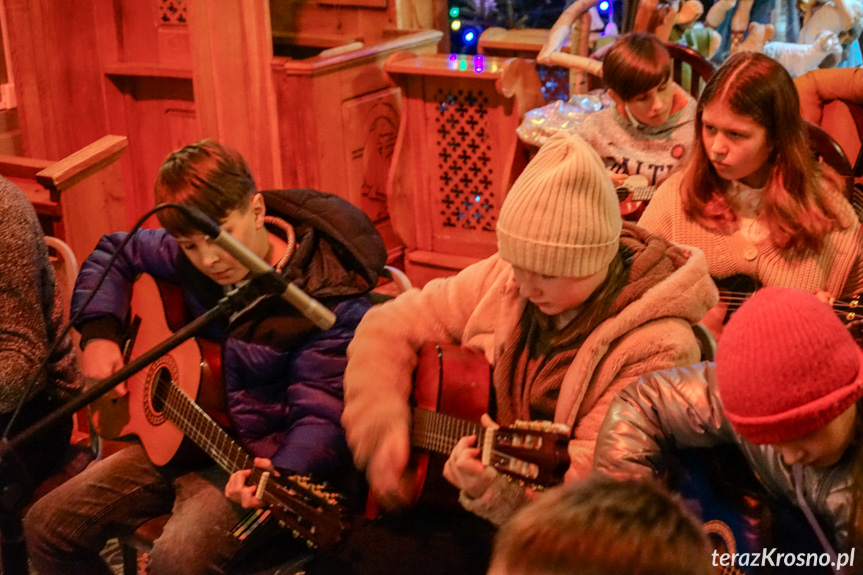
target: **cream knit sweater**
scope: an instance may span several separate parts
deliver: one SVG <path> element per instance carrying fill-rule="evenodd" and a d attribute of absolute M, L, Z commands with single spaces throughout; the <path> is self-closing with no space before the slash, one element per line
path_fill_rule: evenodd
<path fill-rule="evenodd" d="M 638 225 L 671 241 L 700 248 L 706 255 L 711 276 L 722 279 L 740 272 L 757 279 L 761 284 L 794 288 L 812 292 L 820 289 L 837 298 L 845 298 L 863 289 L 863 232 L 851 206 L 838 192 L 826 192 L 826 200 L 836 207 L 841 216 L 841 228 L 830 233 L 821 252 L 816 254 L 810 250 L 801 255 L 779 250 L 768 237 L 752 243 L 741 232 L 727 233 L 707 229 L 684 215 L 681 194 L 681 185 L 684 174 L 678 173 L 671 177 L 656 193 L 640 219 Z"/>

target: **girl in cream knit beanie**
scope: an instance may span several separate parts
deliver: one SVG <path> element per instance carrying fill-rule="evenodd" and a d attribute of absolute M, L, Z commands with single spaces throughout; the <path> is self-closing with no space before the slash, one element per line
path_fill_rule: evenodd
<path fill-rule="evenodd" d="M 513 265 L 538 274 L 560 277 L 587 277 L 608 266 L 617 252 L 622 223 L 617 195 L 600 157 L 582 138 L 574 134 L 558 133 L 547 141 L 514 184 L 504 201 L 497 225 L 498 250 L 502 258 Z"/>

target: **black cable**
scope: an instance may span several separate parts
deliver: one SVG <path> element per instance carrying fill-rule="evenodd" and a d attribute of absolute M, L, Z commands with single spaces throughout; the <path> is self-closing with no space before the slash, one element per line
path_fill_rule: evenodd
<path fill-rule="evenodd" d="M 76 312 L 69 320 L 47 351 L 33 377 L 27 384 L 21 398 L 16 406 L 0 440 L 0 442 L 7 440 L 16 421 L 40 375 L 46 367 L 60 343 L 65 339 L 74 324 L 93 299 L 103 283 L 114 263 L 132 237 L 148 218 L 159 211 L 168 208 L 185 208 L 184 205 L 170 204 L 160 204 L 147 212 L 135 223 L 119 245 L 105 266 L 97 283 L 83 303 Z"/>

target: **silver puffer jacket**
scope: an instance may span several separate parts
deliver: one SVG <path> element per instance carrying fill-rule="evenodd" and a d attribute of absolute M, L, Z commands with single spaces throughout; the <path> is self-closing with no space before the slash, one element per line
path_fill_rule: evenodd
<path fill-rule="evenodd" d="M 784 464 L 779 454 L 769 446 L 751 444 L 734 432 L 724 414 L 722 404 L 716 390 L 715 363 L 701 363 L 693 366 L 649 373 L 620 392 L 612 403 L 601 428 L 596 445 L 594 469 L 617 478 L 651 475 L 658 464 L 663 447 L 710 447 L 725 443 L 736 443 L 741 449 L 755 474 L 770 493 L 796 504 L 795 483 L 790 466 Z M 833 533 L 837 540 L 839 552 L 848 552 L 848 532 L 851 503 L 853 455 L 857 450 L 850 448 L 836 465 L 821 469 L 809 466 L 803 468 L 803 493 L 809 506 L 826 532 Z"/>

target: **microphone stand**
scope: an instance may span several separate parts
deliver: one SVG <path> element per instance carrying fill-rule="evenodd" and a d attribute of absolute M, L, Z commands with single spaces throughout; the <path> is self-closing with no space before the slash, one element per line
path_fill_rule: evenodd
<path fill-rule="evenodd" d="M 264 295 L 280 295 L 285 287 L 268 274 L 253 277 L 246 285 L 228 293 L 212 308 L 148 351 L 143 353 L 110 376 L 93 385 L 37 423 L 27 428 L 13 438 L 0 441 L 0 562 L 3 575 L 28 575 L 27 556 L 20 513 L 29 500 L 33 487 L 32 482 L 16 450 L 64 419 L 70 417 L 76 412 L 198 333 L 214 321 L 224 316 L 229 316 L 244 309 Z"/>

